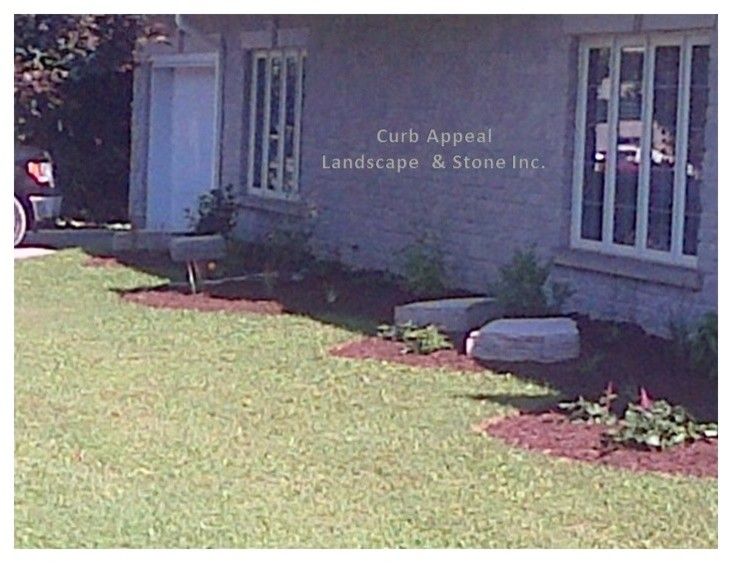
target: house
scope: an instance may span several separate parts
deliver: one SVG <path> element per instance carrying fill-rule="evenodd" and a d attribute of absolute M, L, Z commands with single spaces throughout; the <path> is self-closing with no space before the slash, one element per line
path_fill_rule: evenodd
<path fill-rule="evenodd" d="M 664 333 L 671 315 L 692 318 L 717 308 L 717 18 L 712 15 L 650 15 L 290 16 L 201 15 L 163 17 L 175 31 L 170 45 L 153 45 L 140 52 L 134 83 L 130 212 L 135 229 L 176 233 L 190 228 L 184 209 L 195 208 L 198 196 L 215 186 L 233 185 L 240 193 L 244 207 L 238 225 L 240 237 L 256 237 L 271 229 L 308 224 L 316 252 L 360 267 L 399 270 L 404 248 L 426 238 L 439 247 L 452 283 L 480 292 L 515 251 L 535 244 L 538 254 L 553 261 L 552 277 L 575 289 L 567 308 L 603 318 L 635 322 L 654 333 Z"/>

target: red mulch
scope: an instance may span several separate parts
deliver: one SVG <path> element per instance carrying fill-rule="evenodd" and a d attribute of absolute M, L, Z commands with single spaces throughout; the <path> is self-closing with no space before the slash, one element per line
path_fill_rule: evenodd
<path fill-rule="evenodd" d="M 360 340 L 348 342 L 330 349 L 330 353 L 334 356 L 357 359 L 372 359 L 381 360 L 426 368 L 447 368 L 458 371 L 485 371 L 486 369 L 471 358 L 460 354 L 455 350 L 442 350 L 426 355 L 410 353 L 406 354 L 401 352 L 404 347 L 403 343 L 373 337 L 369 337 Z"/>
<path fill-rule="evenodd" d="M 88 267 L 105 268 L 109 268 L 120 267 L 125 266 L 121 262 L 114 257 L 100 256 L 94 256 L 90 257 L 83 262 L 83 266 Z"/>
<path fill-rule="evenodd" d="M 499 438 L 508 444 L 554 456 L 624 468 L 638 472 L 656 472 L 703 477 L 718 477 L 717 440 L 699 441 L 679 446 L 663 451 L 640 450 L 627 448 L 608 449 L 602 445 L 601 438 L 604 429 L 603 425 L 572 423 L 564 415 L 553 412 L 526 413 L 498 420 L 490 420 L 480 424 L 480 430 L 488 435 Z"/>
<path fill-rule="evenodd" d="M 176 309 L 188 309 L 200 311 L 215 311 L 238 312 L 276 315 L 283 313 L 283 306 L 278 301 L 261 299 L 252 300 L 244 299 L 232 299 L 212 296 L 207 293 L 200 293 L 193 295 L 188 293 L 173 291 L 167 288 L 161 290 L 149 289 L 151 290 L 126 292 L 122 294 L 122 298 L 131 302 L 155 308 Z"/>

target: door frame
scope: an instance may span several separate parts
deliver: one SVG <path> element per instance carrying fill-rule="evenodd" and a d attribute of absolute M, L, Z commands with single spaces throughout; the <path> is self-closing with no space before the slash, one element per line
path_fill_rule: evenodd
<path fill-rule="evenodd" d="M 214 140 L 211 176 L 213 188 L 219 187 L 221 173 L 221 143 L 223 110 L 223 82 L 222 59 L 220 51 L 194 53 L 156 54 L 149 57 L 151 67 L 148 105 L 151 109 L 155 94 L 152 87 L 155 69 L 193 68 L 198 67 L 212 67 L 214 71 Z M 146 158 L 147 165 L 146 178 L 146 185 L 148 192 L 150 189 L 149 177 L 150 157 L 150 146 L 148 142 Z M 153 120 L 148 118 L 147 130 L 148 140 L 152 138 Z M 145 214 L 147 219 L 150 209 L 146 209 Z M 148 195 L 147 202 L 151 199 Z"/>

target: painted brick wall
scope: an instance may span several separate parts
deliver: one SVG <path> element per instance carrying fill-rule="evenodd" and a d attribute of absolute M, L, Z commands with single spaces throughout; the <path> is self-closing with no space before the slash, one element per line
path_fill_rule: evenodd
<path fill-rule="evenodd" d="M 572 38 L 561 31 L 561 18 L 500 17 L 410 18 L 366 19 L 340 18 L 322 27 L 309 51 L 303 145 L 303 183 L 307 196 L 316 202 L 319 214 L 315 237 L 324 251 L 336 253 L 350 263 L 375 268 L 400 268 L 400 250 L 426 233 L 437 233 L 453 282 L 480 291 L 516 248 L 537 242 L 540 253 L 549 256 L 564 243 L 568 217 L 568 163 L 572 142 L 566 136 L 573 85 L 568 68 L 573 55 Z M 430 128 L 459 131 L 493 128 L 493 144 L 442 148 L 432 145 L 383 145 L 376 140 L 376 131 L 383 127 L 392 130 L 415 129 L 424 139 Z M 536 171 L 435 171 L 429 166 L 436 151 L 448 158 L 457 153 L 475 157 L 521 155 L 540 158 L 546 168 Z M 362 153 L 383 156 L 415 156 L 421 159 L 421 169 L 396 175 L 387 171 L 322 171 L 321 156 L 356 156 Z"/>
<path fill-rule="evenodd" d="M 684 22 L 642 15 L 623 18 L 540 16 L 365 17 L 361 16 L 265 17 L 230 16 L 194 19 L 205 31 L 220 34 L 225 44 L 221 181 L 243 187 L 248 124 L 245 53 L 240 46 L 241 31 L 306 28 L 308 53 L 303 121 L 301 189 L 303 201 L 316 209 L 313 244 L 320 253 L 361 267 L 400 270 L 402 250 L 427 232 L 437 236 L 453 284 L 481 292 L 515 250 L 534 243 L 540 255 L 550 259 L 569 246 L 577 34 L 611 31 L 637 31 L 683 27 Z M 716 40 L 713 49 L 713 93 L 708 118 L 706 175 L 698 267 L 704 275 L 702 291 L 693 291 L 584 271 L 557 268 L 553 275 L 576 288 L 570 307 L 601 317 L 634 321 L 655 332 L 663 332 L 669 310 L 682 304 L 691 316 L 716 308 L 717 237 L 716 208 Z M 539 158 L 545 167 L 539 170 L 437 171 L 429 167 L 433 153 L 476 157 L 523 156 Z M 419 157 L 421 169 L 397 174 L 384 171 L 322 170 L 321 157 L 355 157 L 361 155 Z M 471 131 L 493 129 L 493 144 L 442 148 L 424 143 L 428 130 Z M 240 235 L 253 238 L 272 228 L 298 221 L 277 213 L 247 210 L 239 222 Z M 377 129 L 406 130 L 411 127 L 423 137 L 419 144 L 383 145 L 376 140 Z M 135 112 L 143 116 L 142 101 L 135 99 Z M 688 21 L 688 27 L 698 27 L 699 21 Z"/>

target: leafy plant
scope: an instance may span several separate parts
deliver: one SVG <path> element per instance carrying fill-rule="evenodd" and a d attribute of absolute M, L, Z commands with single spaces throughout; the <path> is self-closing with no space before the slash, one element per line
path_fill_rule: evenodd
<path fill-rule="evenodd" d="M 644 407 L 640 404 L 629 404 L 621 420 L 605 432 L 605 437 L 608 442 L 627 446 L 635 448 L 663 450 L 677 445 L 702 439 L 718 437 L 717 423 L 698 423 L 681 405 L 672 405 L 664 400 L 654 400 Z"/>
<path fill-rule="evenodd" d="M 325 289 L 325 299 L 328 304 L 333 304 L 338 300 L 339 294 L 337 290 L 334 286 L 330 285 Z"/>
<path fill-rule="evenodd" d="M 691 338 L 691 362 L 695 373 L 702 375 L 710 379 L 718 380 L 718 319 L 716 313 L 708 313 L 703 316 Z"/>
<path fill-rule="evenodd" d="M 310 245 L 311 232 L 296 228 L 292 227 L 278 227 L 269 232 L 265 238 L 265 255 L 264 262 L 270 268 L 276 270 L 285 269 L 296 270 L 301 269 L 314 262 L 313 255 Z"/>
<path fill-rule="evenodd" d="M 419 296 L 433 296 L 439 294 L 444 288 L 444 267 L 442 254 L 437 246 L 423 239 L 418 242 L 408 246 L 402 251 L 404 276 L 407 288 Z"/>
<path fill-rule="evenodd" d="M 581 375 L 589 378 L 599 371 L 606 360 L 605 354 L 599 352 L 588 357 L 580 362 L 577 368 L 578 373 Z"/>
<path fill-rule="evenodd" d="M 611 382 L 597 401 L 588 400 L 580 395 L 575 401 L 561 402 L 557 405 L 561 410 L 565 412 L 570 420 L 576 422 L 582 422 L 598 424 L 615 424 L 616 418 L 612 411 L 612 402 L 617 398 L 617 394 L 613 391 L 612 382 Z"/>
<path fill-rule="evenodd" d="M 426 355 L 439 350 L 452 349 L 453 346 L 449 339 L 434 325 L 429 325 L 420 327 L 411 323 L 388 325 L 378 326 L 377 335 L 383 339 L 405 343 L 405 348 L 401 351 L 404 353 L 413 353 Z"/>
<path fill-rule="evenodd" d="M 669 320 L 668 329 L 671 337 L 672 345 L 677 366 L 682 370 L 709 380 L 716 380 L 718 376 L 718 337 L 717 333 L 718 319 L 717 314 L 712 311 L 703 316 L 695 325 L 691 325 L 687 320 L 680 316 L 673 317 Z"/>
<path fill-rule="evenodd" d="M 541 263 L 535 254 L 535 249 L 532 247 L 524 251 L 520 250 L 515 252 L 510 262 L 499 269 L 498 279 L 489 289 L 495 297 L 498 305 L 505 316 L 514 317 L 528 317 L 549 315 L 559 312 L 562 306 L 572 293 L 568 285 L 556 282 L 552 283 L 548 282 L 551 266 L 549 262 Z"/>
<path fill-rule="evenodd" d="M 699 423 L 689 414 L 683 406 L 671 404 L 665 400 L 652 400 L 644 388 L 640 388 L 640 398 L 638 403 L 629 403 L 620 419 L 612 411 L 613 402 L 618 397 L 610 382 L 604 392 L 597 401 L 588 400 L 581 396 L 574 401 L 562 402 L 557 405 L 571 421 L 606 425 L 607 429 L 603 432 L 603 441 L 609 445 L 618 445 L 634 448 L 663 450 L 687 442 L 718 437 L 717 423 Z"/>
<path fill-rule="evenodd" d="M 240 208 L 233 186 L 230 184 L 222 188 L 215 188 L 199 197 L 197 210 L 193 213 L 190 209 L 186 209 L 186 215 L 193 230 L 199 234 L 220 234 L 227 237 L 236 225 L 237 215 Z"/>

